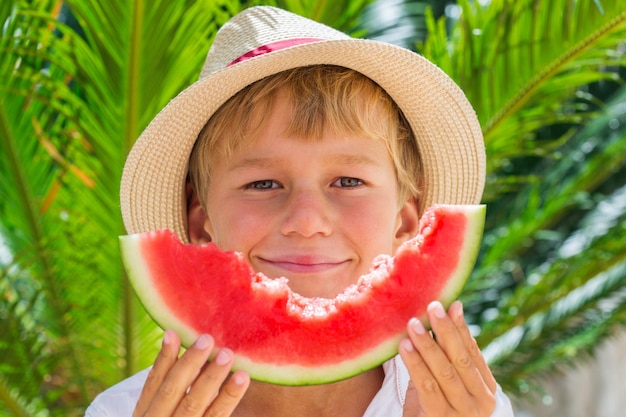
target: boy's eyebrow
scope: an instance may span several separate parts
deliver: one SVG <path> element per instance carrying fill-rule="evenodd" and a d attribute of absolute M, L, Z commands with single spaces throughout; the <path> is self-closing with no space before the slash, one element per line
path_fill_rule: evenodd
<path fill-rule="evenodd" d="M 230 171 L 245 168 L 266 168 L 271 166 L 275 164 L 272 158 L 246 158 L 237 162 L 230 167 Z"/>
<path fill-rule="evenodd" d="M 330 158 L 330 162 L 337 164 L 344 165 L 352 166 L 363 165 L 369 165 L 376 166 L 380 163 L 364 154 L 338 154 Z"/>
<path fill-rule="evenodd" d="M 367 165 L 378 166 L 379 162 L 363 154 L 338 154 L 331 156 L 328 160 L 329 164 L 336 165 L 345 165 L 350 166 Z M 246 168 L 257 168 L 261 169 L 273 167 L 280 165 L 280 158 L 264 157 L 252 157 L 248 158 L 245 158 L 237 162 L 230 167 L 230 171 Z"/>

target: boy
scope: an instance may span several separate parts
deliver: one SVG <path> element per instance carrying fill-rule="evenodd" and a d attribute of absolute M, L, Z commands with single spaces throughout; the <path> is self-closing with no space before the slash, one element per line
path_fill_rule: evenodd
<path fill-rule="evenodd" d="M 275 8 L 257 7 L 245 10 L 223 26 L 216 37 L 199 81 L 173 100 L 146 129 L 130 153 L 122 178 L 121 199 L 125 224 L 130 233 L 167 228 L 174 230 L 182 240 L 197 244 L 212 241 L 223 249 L 240 251 L 254 269 L 271 277 L 287 276 L 293 290 L 307 297 L 332 297 L 366 273 L 376 254 L 393 254 L 399 245 L 416 234 L 420 212 L 433 203 L 474 204 L 480 200 L 486 172 L 481 132 L 472 109 L 456 85 L 431 64 L 409 51 L 379 42 L 352 39 L 325 26 Z M 399 344 L 400 355 L 377 368 L 337 383 L 305 387 L 287 387 L 251 381 L 245 371 L 230 372 L 233 352 L 223 347 L 212 361 L 207 362 L 214 343 L 210 335 L 203 335 L 179 358 L 180 341 L 175 333 L 166 330 L 161 351 L 153 366 L 101 394 L 87 410 L 87 416 L 389 416 L 512 416 L 510 405 L 491 374 L 464 321 L 460 303 L 454 302 L 447 313 L 436 301 L 429 306 L 429 320 L 438 338 L 436 342 L 416 318 L 407 323 L 409 336 Z"/>

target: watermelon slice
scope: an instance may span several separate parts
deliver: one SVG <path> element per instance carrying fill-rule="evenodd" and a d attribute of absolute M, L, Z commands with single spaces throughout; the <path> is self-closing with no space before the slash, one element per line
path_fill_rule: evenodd
<path fill-rule="evenodd" d="M 396 354 L 399 340 L 406 335 L 406 324 L 414 316 L 424 318 L 427 306 L 432 300 L 440 300 L 446 307 L 458 296 L 472 269 L 478 252 L 484 224 L 485 207 L 481 205 L 440 205 L 429 208 L 421 219 L 419 235 L 401 246 L 394 257 L 383 255 L 376 257 L 369 273 L 347 288 L 333 299 L 304 297 L 291 291 L 286 278 L 270 279 L 259 273 L 254 273 L 239 253 L 222 251 L 214 245 L 183 245 L 171 231 L 158 231 L 120 237 L 123 259 L 131 282 L 142 304 L 160 326 L 177 331 L 184 346 L 189 346 L 202 333 L 209 333 L 214 337 L 217 347 L 228 347 L 235 352 L 234 369 L 245 369 L 253 379 L 284 385 L 305 385 L 326 383 L 346 378 L 377 366 Z"/>

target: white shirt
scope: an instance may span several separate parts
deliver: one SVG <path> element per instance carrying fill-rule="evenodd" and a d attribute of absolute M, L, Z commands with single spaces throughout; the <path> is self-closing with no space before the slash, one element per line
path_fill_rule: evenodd
<path fill-rule="evenodd" d="M 383 364 L 385 376 L 382 386 L 368 407 L 363 417 L 401 417 L 404 399 L 409 380 L 408 371 L 400 358 L 397 356 Z M 150 369 L 146 369 L 110 388 L 98 395 L 86 411 L 85 417 L 131 417 Z M 496 407 L 491 417 L 514 417 L 511 402 L 498 385 L 496 396 Z"/>

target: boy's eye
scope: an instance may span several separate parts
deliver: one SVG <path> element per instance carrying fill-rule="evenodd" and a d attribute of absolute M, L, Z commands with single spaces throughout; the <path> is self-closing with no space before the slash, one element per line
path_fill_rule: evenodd
<path fill-rule="evenodd" d="M 335 181 L 334 185 L 336 186 L 348 188 L 355 187 L 359 187 L 357 186 L 363 185 L 363 181 L 361 179 L 350 177 L 341 177 Z"/>
<path fill-rule="evenodd" d="M 274 189 L 272 188 L 277 188 L 278 186 L 276 182 L 272 180 L 258 180 L 260 181 L 255 181 L 250 183 L 245 186 L 246 189 L 263 190 Z"/>

